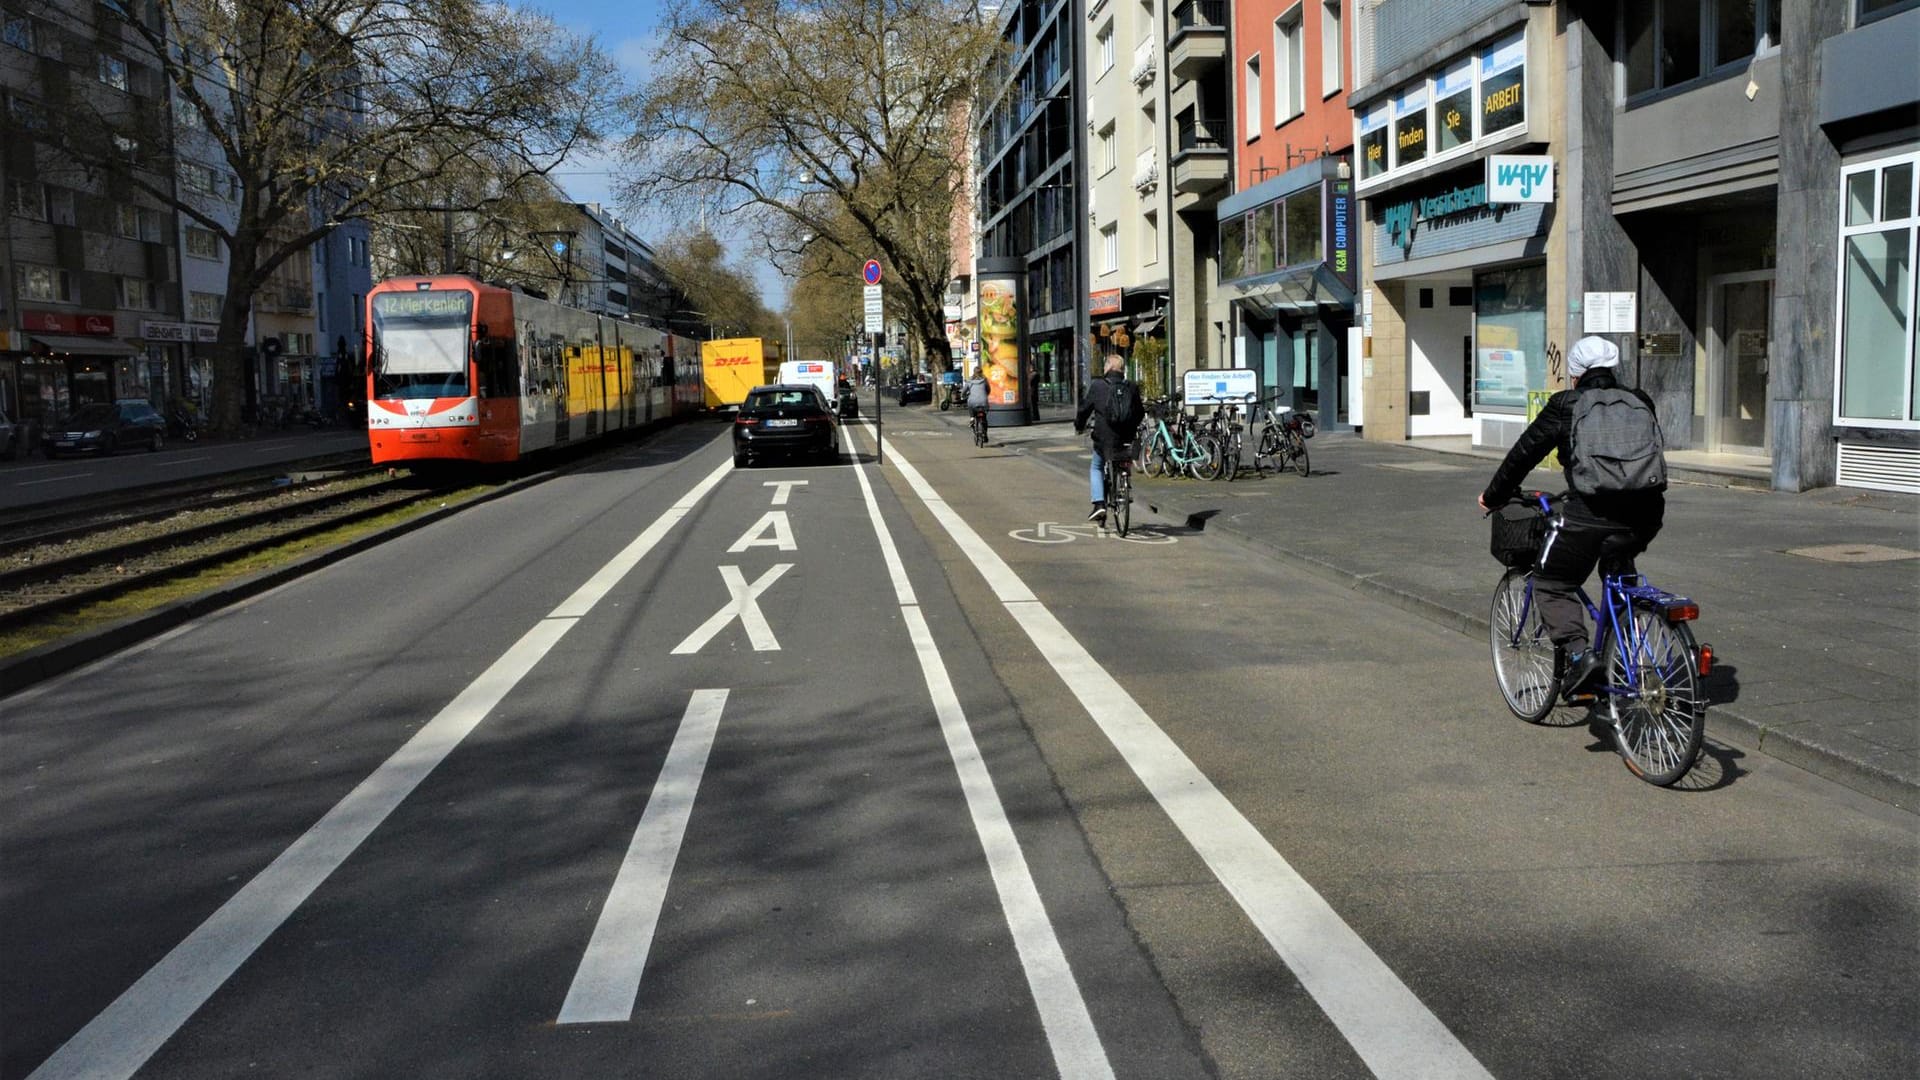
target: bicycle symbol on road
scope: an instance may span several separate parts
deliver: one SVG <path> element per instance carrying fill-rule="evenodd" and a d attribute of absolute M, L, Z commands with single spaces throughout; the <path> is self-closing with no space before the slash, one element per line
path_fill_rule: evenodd
<path fill-rule="evenodd" d="M 1051 544 L 1069 543 L 1077 539 L 1116 539 L 1131 543 L 1161 545 L 1177 543 L 1177 537 L 1163 533 L 1151 526 L 1135 526 L 1125 538 L 1102 526 L 1091 524 L 1063 524 L 1055 522 L 1042 521 L 1037 523 L 1035 528 L 1010 530 L 1008 536 L 1028 543 Z"/>

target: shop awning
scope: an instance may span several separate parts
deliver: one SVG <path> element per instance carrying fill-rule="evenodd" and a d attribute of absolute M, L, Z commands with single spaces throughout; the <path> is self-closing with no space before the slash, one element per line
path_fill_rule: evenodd
<path fill-rule="evenodd" d="M 1139 335 L 1145 335 L 1150 334 L 1160 326 L 1163 320 L 1162 315 L 1154 315 L 1141 321 L 1133 332 Z"/>
<path fill-rule="evenodd" d="M 1308 314 L 1322 307 L 1350 307 L 1354 301 L 1353 292 L 1322 263 L 1283 271 L 1229 287 L 1226 291 L 1231 301 L 1264 318 L 1271 318 L 1280 313 Z"/>
<path fill-rule="evenodd" d="M 31 334 L 30 339 L 35 346 L 43 346 L 53 353 L 98 356 L 138 356 L 138 350 L 117 338 L 43 334 Z"/>

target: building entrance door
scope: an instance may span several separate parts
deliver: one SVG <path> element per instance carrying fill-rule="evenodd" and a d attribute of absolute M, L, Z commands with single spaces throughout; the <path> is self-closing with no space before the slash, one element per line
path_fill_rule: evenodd
<path fill-rule="evenodd" d="M 1712 311 L 1707 372 L 1707 448 L 1711 451 L 1766 455 L 1770 447 L 1769 413 L 1767 398 L 1772 272 L 1718 276 L 1710 281 Z"/>

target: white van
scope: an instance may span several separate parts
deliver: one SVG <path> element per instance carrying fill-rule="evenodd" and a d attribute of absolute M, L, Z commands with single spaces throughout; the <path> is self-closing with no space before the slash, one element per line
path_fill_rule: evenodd
<path fill-rule="evenodd" d="M 830 411 L 836 415 L 840 413 L 839 393 L 833 364 L 821 361 L 788 361 L 781 363 L 779 371 L 779 383 L 791 385 L 814 385 L 828 402 Z"/>

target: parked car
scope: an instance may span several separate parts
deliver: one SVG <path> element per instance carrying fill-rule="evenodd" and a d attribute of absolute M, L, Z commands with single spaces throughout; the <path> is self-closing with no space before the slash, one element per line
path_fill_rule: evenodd
<path fill-rule="evenodd" d="M 916 401 L 932 403 L 933 398 L 933 384 L 928 378 L 910 377 L 901 382 L 899 403 L 903 406 Z"/>
<path fill-rule="evenodd" d="M 811 455 L 830 460 L 839 457 L 838 424 L 825 398 L 815 386 L 778 384 L 754 388 L 740 406 L 733 425 L 734 463 L 736 467 L 747 467 L 757 460 L 772 456 Z"/>
<path fill-rule="evenodd" d="M 4 412 L 0 412 L 0 458 L 10 460 L 16 457 L 22 440 L 22 431 Z"/>
<path fill-rule="evenodd" d="M 63 420 L 49 426 L 42 434 L 43 449 L 48 457 L 71 453 L 93 453 L 110 454 L 120 447 L 143 446 L 150 451 L 157 451 L 163 447 L 166 420 L 145 400 L 123 400 L 112 403 L 94 403 L 83 406 Z"/>

